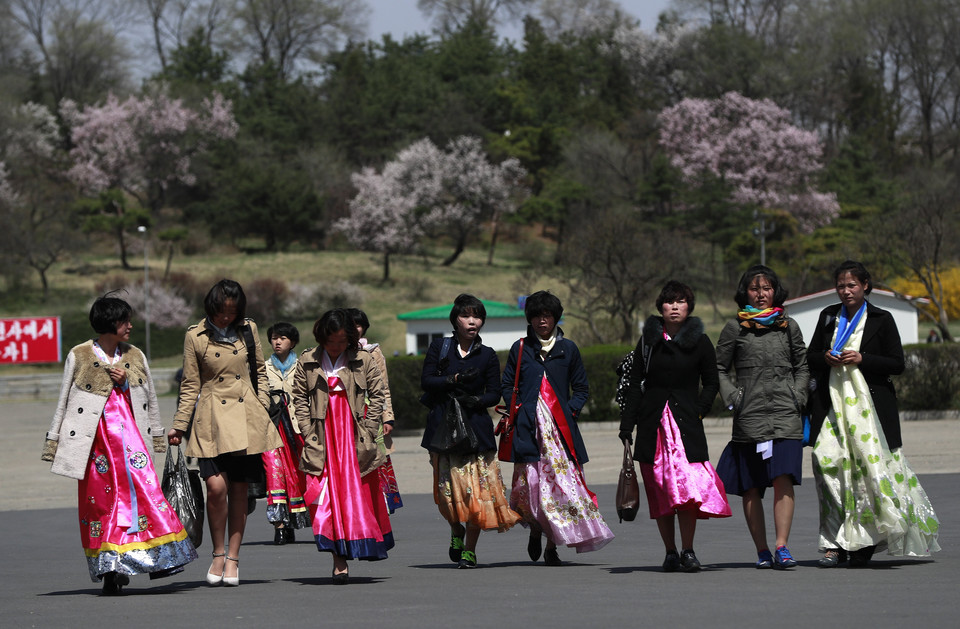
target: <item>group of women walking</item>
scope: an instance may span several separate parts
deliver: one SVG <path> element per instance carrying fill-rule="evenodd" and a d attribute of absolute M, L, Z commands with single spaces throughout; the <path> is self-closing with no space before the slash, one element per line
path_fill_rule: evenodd
<path fill-rule="evenodd" d="M 860 262 L 845 261 L 833 275 L 840 304 L 823 309 L 808 348 L 798 325 L 783 312 L 787 293 L 772 268 L 754 265 L 741 277 L 735 297 L 739 309 L 736 319 L 723 326 L 715 352 L 693 312 L 693 290 L 677 281 L 666 284 L 656 304 L 662 316 L 648 318 L 636 351 L 619 436 L 628 442 L 637 434 L 635 458 L 639 461 L 652 519 L 656 519 L 666 551 L 664 571 L 698 571 L 701 566 L 692 546 L 697 519 L 731 516 L 726 494 L 741 495 L 744 517 L 757 554 L 756 567 L 786 569 L 798 565 L 787 547 L 794 513 L 794 487 L 801 482 L 803 445 L 812 445 L 813 470 L 819 502 L 821 567 L 865 566 L 878 548 L 896 556 L 927 556 L 938 550 L 938 518 L 903 452 L 896 398 L 891 377 L 904 371 L 903 348 L 892 315 L 866 301 L 873 286 L 869 274 Z M 714 471 L 709 462 L 702 419 L 710 409 L 718 390 L 724 405 L 733 412 L 732 436 Z M 772 486 L 775 545 L 770 550 L 762 501 L 767 488 Z M 675 543 L 674 520 L 679 523 L 681 551 Z"/>
<path fill-rule="evenodd" d="M 185 441 L 185 455 L 196 458 L 204 482 L 212 555 L 205 579 L 211 585 L 239 586 L 240 550 L 251 502 L 251 484 L 266 486 L 267 512 L 278 546 L 294 540 L 294 530 L 311 527 L 317 548 L 332 555 L 332 583 L 349 582 L 348 559 L 383 560 L 394 544 L 389 514 L 402 505 L 391 461 L 393 418 L 382 351 L 363 337 L 370 325 L 362 310 L 333 309 L 313 324 L 316 346 L 296 354 L 300 331 L 281 321 L 267 331 L 274 353 L 264 361 L 256 324 L 245 316 L 246 296 L 238 283 L 223 279 L 210 290 L 204 302 L 205 318 L 186 331 L 179 403 L 171 431 L 163 435 L 149 369 L 141 352 L 129 344 L 131 308 L 110 294 L 94 301 L 89 318 L 98 338 L 73 348 L 66 361 L 60 400 L 42 452 L 55 473 L 78 479 L 81 538 L 91 577 L 106 595 L 120 594 L 132 574 L 170 575 L 198 557 L 182 524 L 164 498 L 147 447 L 160 451 Z M 756 265 L 743 274 L 736 293 L 738 316 L 724 327 L 715 350 L 694 312 L 695 294 L 682 282 L 668 281 L 655 302 L 659 313 L 645 321 L 626 386 L 619 437 L 634 446 L 650 511 L 666 549 L 663 570 L 693 572 L 702 568 L 694 549 L 697 520 L 732 516 L 727 494 L 739 495 L 760 568 L 789 568 L 797 564 L 787 547 L 794 510 L 794 486 L 800 483 L 804 439 L 813 445 L 813 466 L 820 507 L 820 566 L 865 565 L 878 548 L 895 555 L 925 556 L 937 550 L 937 517 L 902 451 L 895 395 L 890 377 L 904 371 L 903 353 L 893 316 L 866 301 L 873 284 L 861 264 L 847 261 L 834 272 L 840 304 L 824 309 L 808 349 L 797 324 L 783 313 L 786 291 L 771 268 Z M 496 353 L 481 340 L 486 308 L 474 295 L 458 295 L 450 314 L 453 336 L 434 340 L 425 356 L 421 381 L 428 418 L 421 445 L 429 452 L 436 506 L 450 527 L 449 559 L 461 569 L 475 568 L 481 531 L 505 531 L 518 524 L 530 530 L 526 549 L 531 561 L 561 566 L 560 546 L 587 553 L 602 548 L 614 538 L 583 475 L 588 456 L 577 422 L 590 389 L 578 348 L 558 326 L 564 310 L 556 296 L 541 290 L 526 299 L 527 334 L 512 346 L 502 373 Z M 718 394 L 733 414 L 732 438 L 713 469 L 702 422 Z M 769 549 L 762 498 L 773 487 L 775 545 Z M 508 404 L 498 444 L 488 409 L 503 399 Z M 513 462 L 509 497 L 500 462 Z M 800 419 L 809 408 L 809 427 Z"/>

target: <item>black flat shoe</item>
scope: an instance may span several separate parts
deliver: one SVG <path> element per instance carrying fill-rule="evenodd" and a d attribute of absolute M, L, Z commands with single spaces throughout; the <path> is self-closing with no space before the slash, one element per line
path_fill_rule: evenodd
<path fill-rule="evenodd" d="M 697 572 L 701 570 L 701 565 L 693 550 L 691 549 L 687 549 L 682 551 L 680 558 L 680 563 L 684 572 Z"/>
<path fill-rule="evenodd" d="M 544 552 L 544 559 L 545 565 L 550 566 L 561 566 L 562 562 L 559 557 L 556 546 L 551 548 L 547 548 Z"/>
<path fill-rule="evenodd" d="M 287 538 L 285 533 L 286 529 L 284 528 L 276 528 L 275 531 L 274 542 L 273 542 L 275 546 L 285 545 L 287 542 Z"/>
<path fill-rule="evenodd" d="M 867 567 L 873 555 L 876 548 L 875 546 L 870 546 L 854 551 L 849 552 L 849 567 L 854 568 L 860 568 Z"/>
<path fill-rule="evenodd" d="M 286 544 L 291 544 L 295 543 L 295 536 L 294 529 L 288 526 L 283 529 L 284 540 Z"/>
<path fill-rule="evenodd" d="M 347 572 L 337 573 L 334 568 L 332 575 L 332 580 L 334 585 L 346 585 L 349 580 L 349 573 Z"/>
<path fill-rule="evenodd" d="M 102 596 L 118 596 L 123 595 L 122 588 L 125 585 L 129 584 L 129 578 L 125 575 L 119 575 L 115 572 L 109 572 L 104 575 L 102 580 L 103 582 L 101 593 Z"/>
<path fill-rule="evenodd" d="M 840 549 L 828 549 L 825 553 L 823 557 L 818 560 L 818 566 L 825 568 L 833 568 L 838 566 L 838 565 L 847 561 L 847 551 Z"/>
<path fill-rule="evenodd" d="M 680 555 L 675 550 L 673 550 L 666 553 L 662 568 L 666 572 L 675 572 L 680 569 L 681 565 Z"/>
<path fill-rule="evenodd" d="M 539 561 L 542 551 L 541 530 L 531 530 L 527 547 L 528 555 L 533 562 Z"/>

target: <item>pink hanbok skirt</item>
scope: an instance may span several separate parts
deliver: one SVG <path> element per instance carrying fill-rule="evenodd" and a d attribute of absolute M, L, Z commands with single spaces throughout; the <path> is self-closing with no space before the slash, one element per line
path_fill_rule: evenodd
<path fill-rule="evenodd" d="M 312 517 L 313 531 L 319 551 L 333 552 L 348 559 L 377 560 L 387 558 L 387 552 L 394 544 L 387 506 L 380 489 L 380 477 L 374 470 L 361 478 L 356 453 L 353 416 L 344 392 L 331 389 L 325 423 L 325 465 L 320 477 L 308 475 L 305 498 Z"/>
<path fill-rule="evenodd" d="M 150 453 L 143 441 L 132 412 L 128 394 L 115 387 L 108 399 L 97 428 L 85 477 L 78 482 L 78 512 L 81 538 L 91 579 L 97 583 L 108 571 L 128 575 L 148 573 L 154 578 L 181 572 L 186 564 L 197 558 L 197 553 L 183 526 L 163 495 Z"/>
<path fill-rule="evenodd" d="M 614 535 L 605 522 L 575 463 L 568 458 L 549 406 L 545 401 L 543 387 L 550 387 L 549 383 L 544 376 L 536 410 L 540 459 L 535 462 L 515 464 L 512 488 L 510 496 L 510 508 L 522 515 L 524 527 L 529 522 L 536 522 L 548 538 L 556 544 L 575 548 L 578 553 L 599 550 L 613 539 Z M 551 389 L 547 397 L 554 396 Z"/>
<path fill-rule="evenodd" d="M 310 517 L 304 498 L 306 486 L 306 476 L 298 467 L 297 463 L 302 452 L 303 438 L 293 430 L 289 417 L 284 410 L 278 429 L 283 446 L 263 453 L 262 458 L 266 475 L 267 503 L 267 520 L 272 523 L 281 523 L 296 530 L 310 526 Z"/>
<path fill-rule="evenodd" d="M 686 510 L 695 510 L 699 519 L 728 517 L 732 515 L 723 484 L 709 461 L 699 462 L 688 462 L 678 426 L 667 403 L 664 408 L 657 434 L 657 443 L 654 464 L 640 462 L 640 469 L 648 502 L 651 520 Z"/>

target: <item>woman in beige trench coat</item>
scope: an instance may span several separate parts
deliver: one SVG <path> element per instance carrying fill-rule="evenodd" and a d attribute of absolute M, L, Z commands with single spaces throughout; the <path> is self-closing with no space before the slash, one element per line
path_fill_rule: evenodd
<path fill-rule="evenodd" d="M 261 453 L 279 447 L 282 441 L 267 412 L 269 401 L 268 384 L 262 351 L 255 322 L 244 318 L 246 299 L 241 286 L 233 280 L 222 280 L 211 288 L 204 301 L 206 319 L 188 329 L 184 340 L 183 371 L 178 408 L 168 439 L 174 446 L 186 437 L 185 455 L 196 457 L 207 489 L 207 517 L 213 548 L 213 560 L 205 580 L 211 585 L 239 585 L 239 552 L 246 522 L 248 483 L 265 481 Z M 251 373 L 255 373 L 257 385 L 255 390 Z M 225 531 L 228 527 L 229 537 L 225 545 Z"/>

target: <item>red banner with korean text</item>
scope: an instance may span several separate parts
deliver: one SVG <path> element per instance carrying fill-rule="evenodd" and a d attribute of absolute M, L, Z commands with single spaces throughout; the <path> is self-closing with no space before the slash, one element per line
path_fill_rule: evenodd
<path fill-rule="evenodd" d="M 61 330 L 59 317 L 26 317 L 18 318 L 0 319 L 0 364 L 48 363 L 61 362 Z"/>

